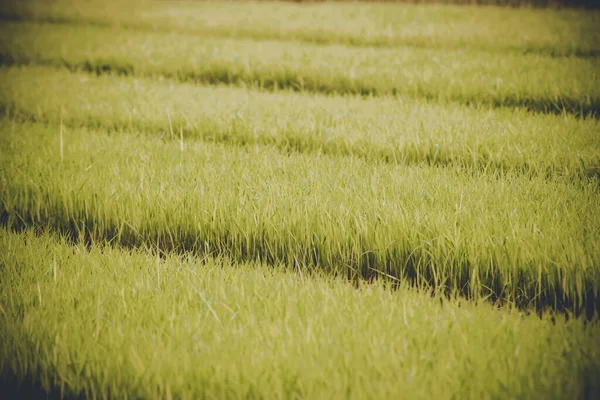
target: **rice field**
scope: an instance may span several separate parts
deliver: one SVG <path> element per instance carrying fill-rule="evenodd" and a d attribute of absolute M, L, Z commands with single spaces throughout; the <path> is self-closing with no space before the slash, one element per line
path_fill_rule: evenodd
<path fill-rule="evenodd" d="M 585 116 L 600 111 L 600 57 L 550 57 L 534 53 L 524 54 L 487 52 L 465 48 L 447 49 L 407 46 L 384 48 L 299 43 L 291 46 L 285 41 L 221 38 L 175 33 L 169 34 L 113 28 L 45 23 L 9 22 L 0 27 L 0 59 L 7 65 L 34 64 L 48 65 L 103 74 L 109 72 L 122 75 L 159 76 L 186 81 L 232 84 L 274 90 L 284 88 L 292 90 L 336 94 L 381 95 L 401 95 L 428 99 L 494 106 L 516 106 L 544 112 L 568 112 Z"/>
<path fill-rule="evenodd" d="M 356 288 L 343 280 L 289 273 L 288 268 L 216 258 L 154 253 L 147 250 L 128 250 L 97 246 L 88 249 L 45 234 L 4 232 L 0 233 L 0 259 L 4 281 L 0 289 L 3 300 L 2 320 L 21 322 L 3 325 L 0 352 L 3 368 L 18 376 L 34 376 L 40 391 L 51 386 L 57 394 L 77 393 L 86 397 L 185 398 L 391 398 L 483 398 L 495 396 L 530 398 L 575 398 L 598 393 L 598 326 L 558 316 L 556 321 L 456 300 L 445 301 L 405 288 L 392 291 L 380 282 Z"/>
<path fill-rule="evenodd" d="M 89 3 L 70 1 L 3 4 L 0 12 L 0 384 L 9 397 L 178 398 L 347 398 L 364 399 L 595 398 L 600 396 L 600 84 L 600 11 L 336 2 L 330 3 L 147 1 Z"/>

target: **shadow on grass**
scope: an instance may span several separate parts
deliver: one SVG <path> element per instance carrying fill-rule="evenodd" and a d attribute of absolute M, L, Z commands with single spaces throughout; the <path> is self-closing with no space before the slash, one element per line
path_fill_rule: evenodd
<path fill-rule="evenodd" d="M 77 400 L 84 399 L 84 396 L 61 392 L 60 388 L 53 385 L 46 391 L 38 378 L 29 375 L 24 379 L 20 379 L 11 371 L 6 371 L 0 378 L 0 394 L 2 399 L 9 400 Z"/>
<path fill-rule="evenodd" d="M 25 210 L 8 211 L 3 208 L 0 212 L 0 226 L 16 232 L 31 229 L 38 234 L 53 232 L 63 236 L 71 244 L 82 245 L 89 249 L 96 244 L 128 249 L 144 249 L 158 252 L 161 257 L 168 253 L 172 254 L 217 257 L 222 256 L 235 261 L 259 262 L 268 265 L 284 265 L 293 270 L 297 269 L 309 274 L 314 271 L 344 277 L 357 285 L 383 279 L 395 289 L 404 284 L 450 298 L 460 297 L 469 300 L 485 300 L 497 306 L 509 305 L 526 312 L 535 312 L 539 315 L 557 313 L 593 320 L 600 316 L 600 287 L 594 274 L 581 277 L 578 287 L 565 287 L 546 273 L 537 283 L 537 266 L 519 265 L 508 283 L 497 263 L 490 267 L 486 265 L 485 274 L 478 274 L 477 281 L 473 284 L 473 275 L 481 268 L 465 259 L 436 260 L 427 249 L 395 248 L 382 251 L 373 251 L 366 248 L 359 257 L 330 253 L 327 243 L 311 241 L 296 249 L 292 249 L 272 243 L 259 232 L 243 239 L 227 231 L 214 232 L 208 237 L 202 237 L 195 231 L 170 230 L 162 232 L 152 227 L 137 230 L 125 224 L 118 224 L 112 221 L 97 221 L 93 215 L 85 217 L 76 211 L 67 218 L 57 210 L 46 211 L 48 215 L 33 217 Z M 442 265 L 452 274 L 441 277 Z"/>

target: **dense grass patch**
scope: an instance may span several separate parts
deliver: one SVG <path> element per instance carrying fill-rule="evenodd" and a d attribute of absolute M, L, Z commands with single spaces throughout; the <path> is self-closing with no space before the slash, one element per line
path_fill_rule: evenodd
<path fill-rule="evenodd" d="M 472 48 L 487 51 L 529 53 L 536 53 L 558 56 L 600 57 L 600 11 L 570 11 L 487 8 L 470 7 L 368 4 L 355 3 L 297 4 L 268 2 L 178 1 L 176 7 L 169 1 L 90 2 L 91 1 L 29 1 L 5 3 L 0 7 L 0 19 L 123 27 L 137 30 L 186 33 L 202 36 L 241 38 L 259 40 L 292 40 L 312 43 L 391 47 L 402 46 L 454 49 Z"/>
<path fill-rule="evenodd" d="M 346 398 L 367 399 L 600 398 L 600 82 L 600 12 L 351 3 L 324 4 L 170 1 L 84 2 L 80 0 L 34 1 L 0 4 L 0 391 L 9 397 L 174 398 Z"/>
<path fill-rule="evenodd" d="M 31 375 L 42 389 L 60 394 L 123 398 L 326 398 L 375 399 L 388 398 L 435 399 L 504 397 L 513 398 L 593 398 L 600 393 L 597 377 L 599 369 L 598 324 L 557 317 L 555 321 L 458 301 L 445 301 L 403 288 L 394 292 L 379 284 L 362 286 L 358 290 L 343 280 L 289 273 L 276 268 L 219 259 L 161 255 L 149 250 L 124 251 L 103 246 L 73 246 L 46 233 L 37 238 L 29 231 L 17 235 L 0 229 L 0 375 L 12 374 L 12 385 Z"/>
<path fill-rule="evenodd" d="M 352 278 L 393 277 L 423 287 L 432 287 L 477 298 L 489 297 L 521 306 L 546 307 L 576 311 L 600 309 L 600 288 L 598 240 L 600 233 L 600 199 L 597 180 L 573 177 L 565 178 L 530 177 L 509 173 L 502 177 L 485 174 L 464 174 L 459 169 L 379 165 L 352 158 L 343 158 L 301 153 L 286 155 L 265 146 L 234 147 L 200 142 L 181 143 L 147 135 L 108 135 L 86 130 L 69 130 L 60 135 L 58 126 L 16 125 L 4 120 L 2 128 L 0 181 L 4 189 L 0 199 L 2 223 L 15 227 L 41 226 L 71 234 L 77 240 L 107 242 L 127 246 L 158 246 L 165 250 L 227 255 L 236 261 L 257 260 L 303 268 L 313 268 Z"/>
<path fill-rule="evenodd" d="M 268 93 L 239 88 L 198 86 L 193 84 L 133 78 L 97 77 L 49 68 L 30 67 L 26 68 L 0 68 L 0 107 L 4 113 L 23 120 L 57 123 L 61 121 L 67 126 L 94 128 L 115 131 L 140 131 L 152 134 L 170 131 L 169 117 L 178 141 L 180 128 L 185 138 L 242 145 L 267 144 L 288 151 L 355 156 L 367 161 L 401 164 L 423 164 L 459 168 L 465 173 L 472 171 L 493 173 L 518 172 L 524 175 L 557 176 L 597 176 L 600 172 L 600 125 L 596 119 L 581 120 L 570 116 L 532 115 L 522 110 L 478 108 L 469 108 L 455 104 L 441 104 L 410 98 L 382 98 L 330 97 L 286 92 Z"/>
<path fill-rule="evenodd" d="M 143 76 L 159 76 L 210 83 L 229 83 L 273 90 L 284 88 L 302 91 L 344 94 L 379 95 L 390 94 L 425 98 L 440 101 L 454 101 L 492 106 L 524 107 L 537 112 L 566 112 L 581 115 L 596 114 L 600 108 L 600 59 L 563 58 L 559 59 L 533 54 L 498 54 L 466 49 L 424 49 L 408 47 L 391 49 L 359 48 L 338 45 L 320 46 L 309 44 L 290 45 L 284 42 L 237 39 L 211 39 L 193 35 L 156 33 L 81 26 L 23 23 L 8 22 L 0 26 L 0 62 L 7 64 L 41 64 L 67 67 L 72 70 L 84 70 L 96 73 L 114 73 Z"/>

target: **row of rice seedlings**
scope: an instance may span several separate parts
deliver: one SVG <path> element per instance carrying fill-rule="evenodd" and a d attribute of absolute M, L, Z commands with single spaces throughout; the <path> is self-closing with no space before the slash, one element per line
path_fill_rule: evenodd
<path fill-rule="evenodd" d="M 4 390 L 21 384 L 21 394 L 30 385 L 55 395 L 130 398 L 331 398 L 358 399 L 409 398 L 413 399 L 548 398 L 595 398 L 600 392 L 598 381 L 600 328 L 597 322 L 585 324 L 581 319 L 545 318 L 493 309 L 487 305 L 442 300 L 404 288 L 395 291 L 378 284 L 355 289 L 345 281 L 319 276 L 308 277 L 250 263 L 233 263 L 227 259 L 197 258 L 167 254 L 158 257 L 153 250 L 126 251 L 103 246 L 78 247 L 46 234 L 37 237 L 30 231 L 16 234 L 0 229 L 0 338 L 0 374 Z"/>
<path fill-rule="evenodd" d="M 600 55 L 600 13 L 596 12 L 514 9 L 436 6 L 432 7 L 350 3 L 308 5 L 250 2 L 240 4 L 219 1 L 187 2 L 148 2 L 131 0 L 126 2 L 40 1 L 8 2 L 0 6 L 0 18 L 7 20 L 27 20 L 31 21 L 125 27 L 138 30 L 187 33 L 196 35 L 241 38 L 260 40 L 290 40 L 326 44 L 341 44 L 361 46 L 407 46 L 438 48 L 474 48 L 489 51 L 533 52 L 558 56 L 572 56 L 592 57 Z"/>
<path fill-rule="evenodd" d="M 600 125 L 593 119 L 581 120 L 568 116 L 538 115 L 507 109 L 469 108 L 455 104 L 439 104 L 407 98 L 371 98 L 318 96 L 287 92 L 274 93 L 227 87 L 204 87 L 188 83 L 177 83 L 127 77 L 93 76 L 45 67 L 25 67 L 21 68 L 0 68 L 0 107 L 5 114 L 24 119 L 112 130 L 133 130 L 157 133 L 170 131 L 170 124 L 183 129 L 185 137 L 240 145 L 263 144 L 273 145 L 285 151 L 293 151 L 358 156 L 369 162 L 384 162 L 407 165 L 420 163 L 493 173 L 517 172 L 527 175 L 595 176 L 600 170 Z"/>
<path fill-rule="evenodd" d="M 197 142 L 178 143 L 146 135 L 108 135 L 82 130 L 64 131 L 64 150 L 59 150 L 59 127 L 2 122 L 1 223 L 14 227 L 43 226 L 67 233 L 84 243 L 99 241 L 128 246 L 157 246 L 166 250 L 228 255 L 236 260 L 258 260 L 300 268 L 314 268 L 350 278 L 386 277 L 477 298 L 491 298 L 519 305 L 592 312 L 600 307 L 600 201 L 597 180 L 572 177 L 568 179 L 527 177 L 518 174 L 473 176 L 453 169 L 369 164 L 359 159 L 297 153 L 285 156 L 270 147 L 237 147 Z"/>
<path fill-rule="evenodd" d="M 378 95 L 388 94 L 418 97 L 440 101 L 454 101 L 492 106 L 524 107 L 539 112 L 565 112 L 579 114 L 597 113 L 600 107 L 600 59 L 554 58 L 533 54 L 493 53 L 464 49 L 422 49 L 410 47 L 387 49 L 299 44 L 241 39 L 209 39 L 200 36 L 110 29 L 98 27 L 7 22 L 0 27 L 0 62 L 7 64 L 47 64 L 100 73 L 113 73 L 144 76 L 162 76 L 183 80 L 244 85 L 272 90 L 283 88 L 302 91 L 345 94 Z"/>

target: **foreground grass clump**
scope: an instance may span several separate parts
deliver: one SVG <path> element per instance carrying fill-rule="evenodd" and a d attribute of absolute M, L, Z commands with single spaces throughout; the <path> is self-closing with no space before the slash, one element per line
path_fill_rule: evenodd
<path fill-rule="evenodd" d="M 594 119 L 578 119 L 571 116 L 533 115 L 523 110 L 472 108 L 450 103 L 439 104 L 417 99 L 381 97 L 377 98 L 340 97 L 284 92 L 274 93 L 227 87 L 204 87 L 189 83 L 178 83 L 131 77 L 95 76 L 47 67 L 21 67 L 17 68 L 0 68 L 0 109 L 6 114 L 25 121 L 60 122 L 72 127 L 84 127 L 115 131 L 170 132 L 169 118 L 179 138 L 180 127 L 187 139 L 200 138 L 205 141 L 222 142 L 240 145 L 269 144 L 286 151 L 356 156 L 370 162 L 386 162 L 396 164 L 423 164 L 497 173 L 518 172 L 524 175 L 559 176 L 598 176 L 600 172 L 600 124 Z"/>
<path fill-rule="evenodd" d="M 133 74 L 141 76 L 161 76 L 184 80 L 245 85 L 273 90 L 280 88 L 327 93 L 373 95 L 390 94 L 492 106 L 524 107 L 537 112 L 566 112 L 580 115 L 596 114 L 600 109 L 600 58 L 555 58 L 538 54 L 492 53 L 469 49 L 426 49 L 409 47 L 389 49 L 362 48 L 334 45 L 291 44 L 277 41 L 257 41 L 245 39 L 212 38 L 174 33 L 147 32 L 86 26 L 6 22 L 0 28 L 0 61 L 5 64 L 46 64 L 103 73 Z"/>
<path fill-rule="evenodd" d="M 334 43 L 363 46 L 408 46 L 438 48 L 472 48 L 499 52 L 512 51 L 526 53 L 534 52 L 556 56 L 573 56 L 592 57 L 600 54 L 600 12 L 575 10 L 540 10 L 479 7 L 432 6 L 352 3 L 299 4 L 276 2 L 178 1 L 175 7 L 172 2 L 132 1 L 62 1 L 40 1 L 8 2 L 0 6 L 0 18 L 7 20 L 23 20 L 58 23 L 87 24 L 166 32 L 188 33 L 197 35 L 255 39 L 292 40 L 328 44 Z"/>
<path fill-rule="evenodd" d="M 600 197 L 596 178 L 572 177 L 564 178 L 530 177 L 514 174 L 499 176 L 453 169 L 368 163 L 356 158 L 297 153 L 286 155 L 266 146 L 232 147 L 220 144 L 166 140 L 156 136 L 128 134 L 109 135 L 87 130 L 68 130 L 60 136 L 60 127 L 31 124 L 18 125 L 5 120 L 2 125 L 0 160 L 5 167 L 0 171 L 2 223 L 15 227 L 42 226 L 68 233 L 83 241 L 98 241 L 130 246 L 160 245 L 162 249 L 226 255 L 237 261 L 256 260 L 312 268 L 350 277 L 388 276 L 407 280 L 419 286 L 440 288 L 478 298 L 490 298 L 522 305 L 592 312 L 600 309 L 600 251 Z"/>
<path fill-rule="evenodd" d="M 345 398 L 356 399 L 409 398 L 413 399 L 550 398 L 554 399 L 593 398 L 600 394 L 598 380 L 600 353 L 596 342 L 600 332 L 597 320 L 586 325 L 580 320 L 557 316 L 556 321 L 454 300 L 444 301 L 403 288 L 392 291 L 379 284 L 363 285 L 358 290 L 343 280 L 286 272 L 277 268 L 218 259 L 158 254 L 148 250 L 125 251 L 104 246 L 74 246 L 47 234 L 36 236 L 30 231 L 17 234 L 0 229 L 0 375 L 14 387 L 27 376 L 44 391 L 90 397 L 145 398 Z"/>

